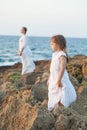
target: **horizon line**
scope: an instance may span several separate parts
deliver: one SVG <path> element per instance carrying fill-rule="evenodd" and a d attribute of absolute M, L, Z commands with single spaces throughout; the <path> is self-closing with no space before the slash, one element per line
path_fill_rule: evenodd
<path fill-rule="evenodd" d="M 18 35 L 14 34 L 0 34 L 0 36 L 19 36 L 20 37 L 22 35 L 16 34 Z M 45 36 L 39 35 L 26 35 L 29 37 L 49 37 L 50 38 L 52 36 L 47 36 L 43 35 Z M 66 38 L 78 38 L 83 39 L 87 39 L 87 37 L 81 37 L 77 36 L 79 37 L 69 36 L 63 36 Z"/>

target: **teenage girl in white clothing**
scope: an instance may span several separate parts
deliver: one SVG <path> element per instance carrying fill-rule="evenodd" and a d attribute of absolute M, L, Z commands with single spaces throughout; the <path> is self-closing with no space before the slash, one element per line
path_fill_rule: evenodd
<path fill-rule="evenodd" d="M 26 27 L 22 27 L 20 31 L 21 35 L 21 38 L 19 40 L 19 48 L 18 53 L 21 58 L 22 62 L 22 75 L 28 73 L 33 72 L 35 68 L 35 65 L 32 58 L 32 53 L 28 45 L 28 40 L 26 35 L 27 31 L 27 28 Z"/>
<path fill-rule="evenodd" d="M 48 82 L 48 110 L 52 110 L 57 103 L 59 105 L 57 106 L 62 106 L 69 107 L 71 103 L 75 101 L 77 96 L 76 95 L 75 89 L 74 88 L 70 80 L 66 69 L 67 61 L 67 56 L 65 52 L 66 48 L 66 42 L 65 38 L 61 35 L 56 35 L 51 38 L 51 40 L 50 44 L 51 48 L 54 52 L 52 56 L 52 59 L 50 69 L 50 74 Z"/>

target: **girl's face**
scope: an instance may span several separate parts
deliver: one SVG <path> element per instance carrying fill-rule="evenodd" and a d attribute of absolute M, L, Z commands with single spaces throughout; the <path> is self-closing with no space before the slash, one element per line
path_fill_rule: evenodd
<path fill-rule="evenodd" d="M 60 49 L 58 44 L 52 41 L 51 40 L 50 45 L 52 50 L 54 51 L 58 51 Z"/>
<path fill-rule="evenodd" d="M 25 34 L 25 30 L 22 28 L 21 27 L 20 32 L 21 34 Z"/>

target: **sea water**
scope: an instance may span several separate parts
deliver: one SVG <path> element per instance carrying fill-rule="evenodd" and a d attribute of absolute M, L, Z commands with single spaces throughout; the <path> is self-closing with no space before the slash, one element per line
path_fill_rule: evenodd
<path fill-rule="evenodd" d="M 0 36 L 0 66 L 3 66 L 12 65 L 18 62 L 21 62 L 20 57 L 18 55 L 18 46 L 19 38 L 21 37 L 17 36 Z M 40 60 L 44 60 L 51 59 L 52 53 L 51 49 L 50 48 L 50 37 L 35 37 L 31 36 L 33 37 L 28 37 L 28 39 L 29 43 L 28 43 L 32 51 L 32 56 L 34 60 L 35 61 Z M 66 38 L 67 44 L 67 51 L 69 56 L 71 57 L 75 55 L 87 55 L 87 39 L 85 38 Z"/>

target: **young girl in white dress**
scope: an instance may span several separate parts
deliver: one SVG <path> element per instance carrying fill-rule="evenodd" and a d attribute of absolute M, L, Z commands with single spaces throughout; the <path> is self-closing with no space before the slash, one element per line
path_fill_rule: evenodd
<path fill-rule="evenodd" d="M 50 74 L 48 82 L 48 109 L 49 111 L 53 110 L 53 109 L 57 103 L 58 105 L 59 106 L 63 106 L 68 107 L 72 104 L 71 103 L 75 101 L 77 96 L 76 95 L 75 89 L 74 88 L 69 78 L 66 68 L 67 61 L 68 59 L 66 58 L 68 58 L 65 49 L 66 51 L 66 42 L 65 38 L 61 35 L 56 35 L 51 38 L 51 40 L 50 44 L 51 48 L 54 52 L 52 56 L 52 59 L 50 69 Z"/>
<path fill-rule="evenodd" d="M 21 35 L 21 38 L 19 40 L 19 48 L 18 53 L 20 57 L 21 55 L 22 63 L 22 76 L 24 74 L 33 72 L 35 68 L 35 65 L 32 58 L 32 53 L 28 45 L 28 40 L 26 35 L 27 31 L 27 28 L 26 27 L 22 27 L 20 31 Z"/>

